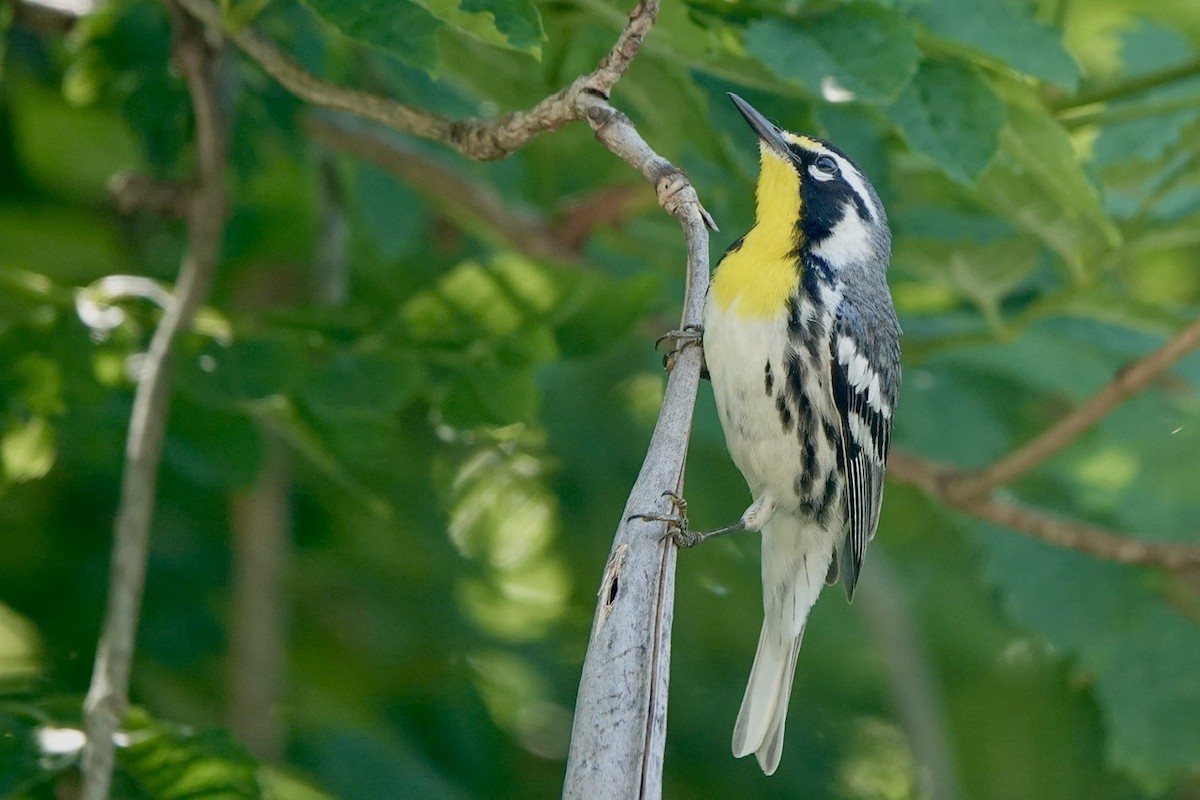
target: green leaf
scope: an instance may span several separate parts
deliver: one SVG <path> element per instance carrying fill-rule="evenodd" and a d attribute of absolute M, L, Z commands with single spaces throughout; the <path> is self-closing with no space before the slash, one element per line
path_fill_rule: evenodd
<path fill-rule="evenodd" d="M 928 61 L 921 64 L 912 82 L 904 89 L 890 108 L 890 115 L 912 147 L 930 157 L 939 168 L 955 181 L 967 183 L 974 179 L 993 157 L 999 146 L 999 133 L 1004 121 L 1003 105 L 986 81 L 972 68 L 953 62 Z"/>
<path fill-rule="evenodd" d="M 256 774 L 257 766 L 251 757 L 223 731 L 190 732 L 185 729 L 161 724 L 143 723 L 132 726 L 130 746 L 117 749 L 117 758 L 121 771 L 135 782 L 154 800 L 181 800 L 198 797 L 227 798 L 252 798 L 261 795 Z"/>
<path fill-rule="evenodd" d="M 440 409 L 446 422 L 456 428 L 467 430 L 484 425 L 504 425 L 516 422 L 532 422 L 535 418 L 538 405 L 538 391 L 532 370 L 492 364 L 478 364 L 456 376 L 449 384 Z"/>
<path fill-rule="evenodd" d="M 754 22 L 746 29 L 745 42 L 747 50 L 780 79 L 801 84 L 813 95 L 821 96 L 823 84 L 830 78 L 862 100 L 880 102 L 894 97 L 916 71 L 919 56 L 911 24 L 896 12 L 871 5 L 856 4 L 837 8 L 831 12 L 800 23 L 792 20 L 770 18 Z"/>
<path fill-rule="evenodd" d="M 298 343 L 284 338 L 259 337 L 239 339 L 227 345 L 208 340 L 199 352 L 180 356 L 179 379 L 184 388 L 200 403 L 219 408 L 237 408 L 287 391 L 301 381 L 305 368 L 304 352 Z"/>
<path fill-rule="evenodd" d="M 1187 127 L 1200 119 L 1200 80 L 1193 78 L 1168 83 L 1108 104 L 1107 109 L 1119 120 L 1102 126 L 1094 145 L 1094 161 L 1097 166 L 1123 165 L 1135 160 L 1154 162 L 1177 146 Z M 1126 68 L 1124 74 L 1127 79 L 1183 65 L 1193 58 L 1191 46 L 1179 31 L 1157 22 L 1141 22 L 1122 36 L 1121 52 Z M 1120 120 L 1121 113 L 1137 114 L 1133 118 Z M 1146 170 L 1138 170 L 1152 180 L 1154 175 Z"/>
<path fill-rule="evenodd" d="M 981 530 L 988 576 L 1000 589 L 1015 620 L 1040 632 L 1052 645 L 1073 655 L 1085 676 L 1093 682 L 1108 729 L 1107 755 L 1112 764 L 1130 772 L 1151 792 L 1162 793 L 1175 777 L 1200 768 L 1200 684 L 1195 679 L 1196 654 L 1200 652 L 1200 628 L 1164 603 L 1143 571 L 1094 559 L 1076 552 L 1052 547 L 1025 537 L 985 526 Z"/>
<path fill-rule="evenodd" d="M 529 0 L 416 0 L 429 12 L 448 26 L 459 30 L 484 43 L 529 53 L 540 58 L 542 41 L 545 37 L 539 12 Z"/>
<path fill-rule="evenodd" d="M 926 0 L 912 3 L 912 13 L 927 26 L 932 33 L 998 59 L 1016 70 L 1057 84 L 1068 89 L 1074 89 L 1079 82 L 1080 70 L 1065 48 L 1059 32 L 1038 22 L 1030 13 L 1028 4 L 1007 0 Z"/>
<path fill-rule="evenodd" d="M 338 429 L 328 430 L 314 426 L 311 421 L 298 411 L 295 404 L 285 397 L 277 397 L 259 404 L 257 411 L 263 424 L 285 441 L 297 455 L 306 461 L 315 469 L 349 494 L 366 510 L 378 518 L 389 518 L 395 510 L 387 499 L 375 493 L 360 481 L 356 474 L 332 451 L 329 440 Z"/>
<path fill-rule="evenodd" d="M 246 415 L 222 409 L 199 405 L 184 394 L 173 402 L 163 453 L 164 465 L 198 485 L 231 490 L 244 488 L 252 484 L 259 474 L 263 461 L 263 446 L 259 427 Z"/>
<path fill-rule="evenodd" d="M 3 476 L 17 482 L 34 480 L 43 476 L 52 468 L 56 458 L 55 435 L 53 427 L 43 418 L 35 417 L 11 426 L 0 438 L 0 464 Z"/>
<path fill-rule="evenodd" d="M 422 6 L 411 0 L 363 0 L 359 2 L 344 2 L 340 0 L 303 0 L 326 24 L 348 37 L 364 42 L 404 62 L 431 72 L 435 71 L 438 61 L 435 35 L 443 23 Z"/>
<path fill-rule="evenodd" d="M 393 413 L 411 398 L 424 379 L 422 365 L 414 354 L 407 352 L 389 352 L 364 355 L 345 353 L 336 355 L 304 386 L 302 396 L 315 415 L 335 420 L 347 416 L 380 417 Z"/>
<path fill-rule="evenodd" d="M 983 200 L 1011 221 L 1037 236 L 1060 256 L 1078 280 L 1082 281 L 1095 265 L 1095 256 L 1120 242 L 1120 233 L 1102 207 L 1098 192 L 1087 176 L 1067 133 L 1043 106 L 1029 86 L 1000 81 L 994 85 L 1005 103 L 1007 123 L 1001 132 L 999 153 L 977 181 L 977 187 Z"/>
<path fill-rule="evenodd" d="M 930 283 L 947 282 L 957 294 L 972 301 L 995 329 L 1002 328 L 1000 304 L 1035 268 L 1040 247 L 1028 238 L 1009 238 L 980 243 L 963 240 L 952 242 L 907 237 L 898 242 L 894 259 Z"/>

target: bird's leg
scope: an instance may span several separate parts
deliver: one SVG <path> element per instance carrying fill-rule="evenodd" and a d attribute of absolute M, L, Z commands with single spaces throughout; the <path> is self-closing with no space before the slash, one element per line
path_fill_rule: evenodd
<path fill-rule="evenodd" d="M 667 523 L 668 529 L 664 538 L 670 538 L 679 548 L 691 548 L 706 540 L 730 533 L 749 530 L 758 532 L 774 512 L 775 505 L 768 495 L 763 495 L 751 505 L 737 522 L 714 530 L 701 532 L 691 530 L 686 514 L 687 504 L 685 500 L 672 492 L 663 492 L 663 497 L 669 497 L 673 507 L 679 512 L 673 515 L 641 514 L 631 515 L 630 520 L 635 518 L 651 521 L 662 521 Z"/>
<path fill-rule="evenodd" d="M 659 338 L 655 344 L 656 349 L 665 341 L 671 342 L 673 346 L 663 357 L 663 367 L 668 373 L 672 370 L 678 353 L 690 346 L 703 347 L 703 326 L 696 324 L 688 324 L 679 329 L 669 331 Z"/>

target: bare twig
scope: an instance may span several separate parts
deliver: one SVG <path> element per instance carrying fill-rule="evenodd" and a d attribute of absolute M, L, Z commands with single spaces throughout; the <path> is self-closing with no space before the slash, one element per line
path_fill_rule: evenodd
<path fill-rule="evenodd" d="M 13 9 L 13 24 L 39 33 L 60 34 L 69 33 L 81 18 L 94 11 L 94 4 L 90 3 L 77 4 L 73 7 L 63 4 L 50 3 L 39 0 L 16 0 Z"/>
<path fill-rule="evenodd" d="M 888 476 L 894 480 L 916 486 L 932 497 L 949 506 L 981 519 L 1004 526 L 1057 546 L 1073 549 L 1103 559 L 1128 564 L 1158 566 L 1176 570 L 1200 568 L 1200 545 L 1190 545 L 1140 539 L 1098 527 L 1053 516 L 1044 512 L 995 499 L 990 496 L 965 496 L 952 488 L 964 473 L 956 468 L 898 450 L 889 455 Z"/>
<path fill-rule="evenodd" d="M 981 497 L 1025 474 L 1064 448 L 1110 413 L 1116 406 L 1145 389 L 1174 363 L 1200 345 L 1200 320 L 1186 327 L 1157 350 L 1122 370 L 1102 390 L 1033 439 L 985 469 L 971 472 L 961 471 L 949 479 L 951 483 L 943 489 L 963 501 L 975 497 Z"/>
<path fill-rule="evenodd" d="M 530 109 L 511 112 L 494 121 L 473 119 L 453 120 L 409 107 L 388 98 L 335 85 L 309 73 L 248 27 L 227 33 L 231 40 L 293 94 L 317 106 L 344 111 L 382 123 L 397 130 L 445 143 L 469 158 L 487 160 L 501 158 L 520 148 L 538 134 L 558 129 L 570 122 L 584 119 L 597 100 L 605 104 L 612 88 L 624 73 L 639 49 L 644 35 L 653 25 L 659 6 L 658 0 L 642 0 L 631 14 L 629 22 L 610 51 L 593 72 L 579 77 L 568 86 L 546 97 Z M 222 21 L 220 10 L 211 0 L 177 0 L 188 12 L 208 25 L 220 29 Z"/>
<path fill-rule="evenodd" d="M 226 208 L 222 181 L 226 160 L 224 126 L 220 123 L 214 71 L 215 58 L 204 39 L 203 30 L 183 14 L 172 13 L 175 34 L 174 57 L 191 90 L 196 126 L 197 176 L 187 215 L 189 248 L 183 259 L 175 295 L 154 333 L 137 383 L 126 449 L 121 498 L 115 525 L 108 603 L 85 708 L 84 800 L 107 800 L 113 765 L 113 737 L 127 708 L 129 676 L 144 584 L 150 526 L 155 502 L 156 481 L 169 402 L 171 348 L 178 334 L 187 328 L 208 292 L 219 255 Z"/>

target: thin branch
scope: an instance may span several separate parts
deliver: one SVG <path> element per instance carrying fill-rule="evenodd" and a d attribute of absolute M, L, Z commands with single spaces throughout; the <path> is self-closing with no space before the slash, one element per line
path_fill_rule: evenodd
<path fill-rule="evenodd" d="M 683 471 L 701 365 L 700 349 L 692 347 L 679 352 L 668 380 L 664 400 L 642 468 L 627 500 L 604 574 L 578 695 L 563 797 L 569 799 L 601 797 L 644 798 L 660 798 L 665 735 L 676 549 L 665 536 L 665 525 L 630 518 L 639 513 L 670 511 L 663 491 L 682 492 Z M 598 121 L 597 136 L 614 152 L 633 163 L 635 154 L 643 154 L 646 161 L 638 171 L 653 174 L 661 202 L 681 223 L 687 243 L 687 287 L 682 325 L 699 325 L 708 284 L 708 220 L 685 177 L 649 149 L 622 115 Z"/>
<path fill-rule="evenodd" d="M 305 118 L 304 127 L 310 138 L 328 149 L 349 154 L 372 163 L 396 175 L 429 199 L 461 227 L 470 228 L 473 221 L 479 223 L 513 249 L 532 258 L 583 267 L 581 255 L 589 236 L 598 228 L 618 225 L 630 215 L 633 208 L 644 205 L 643 188 L 635 184 L 610 186 L 562 205 L 550 221 L 539 213 L 522 211 L 486 183 L 472 179 L 396 138 L 388 138 L 372 131 L 344 124 L 320 115 Z"/>
<path fill-rule="evenodd" d="M 127 708 L 129 678 L 145 577 L 149 534 L 155 499 L 156 482 L 169 403 L 171 348 L 179 332 L 186 330 L 208 292 L 220 251 L 226 207 L 222 181 L 226 160 L 225 130 L 220 120 L 214 70 L 215 56 L 205 41 L 202 29 L 171 7 L 175 34 L 174 57 L 191 91 L 196 128 L 197 176 L 187 216 L 189 247 L 183 258 L 175 295 L 153 335 L 136 388 L 126 449 L 121 498 L 116 517 L 107 609 L 85 706 L 84 800 L 107 800 L 113 767 L 113 739 Z"/>
<path fill-rule="evenodd" d="M 1122 370 L 1099 392 L 1033 439 L 985 469 L 959 473 L 945 490 L 961 499 L 981 497 L 1027 473 L 1067 446 L 1087 430 L 1095 425 L 1121 403 L 1144 390 L 1177 361 L 1200 345 L 1200 320 L 1186 327 L 1157 350 Z"/>
<path fill-rule="evenodd" d="M 371 162 L 395 174 L 421 193 L 434 198 L 457 220 L 465 218 L 478 220 L 497 233 L 509 246 L 532 257 L 567 264 L 579 264 L 579 253 L 565 247 L 547 223 L 538 216 L 522 212 L 487 185 L 467 179 L 458 172 L 421 153 L 368 131 L 350 128 L 316 115 L 305 118 L 304 129 L 313 140 L 330 149 L 347 153 Z"/>
<path fill-rule="evenodd" d="M 653 25 L 659 6 L 658 0 L 645 0 L 636 6 L 618 40 L 593 72 L 579 77 L 571 84 L 545 98 L 530 109 L 511 112 L 494 121 L 474 119 L 453 120 L 407 106 L 382 96 L 338 86 L 310 74 L 249 27 L 225 32 L 232 41 L 286 88 L 298 97 L 321 107 L 344 111 L 385 124 L 393 129 L 445 143 L 469 158 L 484 160 L 501 158 L 520 148 L 538 134 L 558 129 L 570 122 L 585 118 L 593 100 L 607 101 L 612 88 L 624 73 L 639 50 L 643 36 Z M 210 0 L 176 0 L 191 14 L 211 27 L 224 29 L 220 9 Z"/>
<path fill-rule="evenodd" d="M 1056 106 L 1055 111 L 1063 111 L 1090 105 L 1118 100 L 1172 83 L 1200 75 L 1200 58 L 1174 66 L 1137 76 L 1121 82 L 1104 86 L 1072 96 L 1066 96 Z"/>
<path fill-rule="evenodd" d="M 957 468 L 902 451 L 895 450 L 889 455 L 888 474 L 893 480 L 916 486 L 938 501 L 970 515 L 1026 534 L 1056 546 L 1073 549 L 1098 558 L 1125 564 L 1158 566 L 1174 570 L 1194 569 L 1200 567 L 1200 546 L 1147 540 L 1124 535 L 1107 529 L 1057 517 L 1042 511 L 998 500 L 990 495 L 971 497 L 953 488 L 967 474 Z"/>

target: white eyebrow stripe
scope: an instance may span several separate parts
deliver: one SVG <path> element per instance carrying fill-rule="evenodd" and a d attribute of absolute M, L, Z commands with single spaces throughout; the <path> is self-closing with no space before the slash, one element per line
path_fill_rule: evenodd
<path fill-rule="evenodd" d="M 872 199 L 871 193 L 864 178 L 858 170 L 845 159 L 836 154 L 832 154 L 839 164 L 844 178 L 857 195 L 861 198 L 863 204 L 867 210 L 872 222 L 879 223 L 877 210 Z"/>

